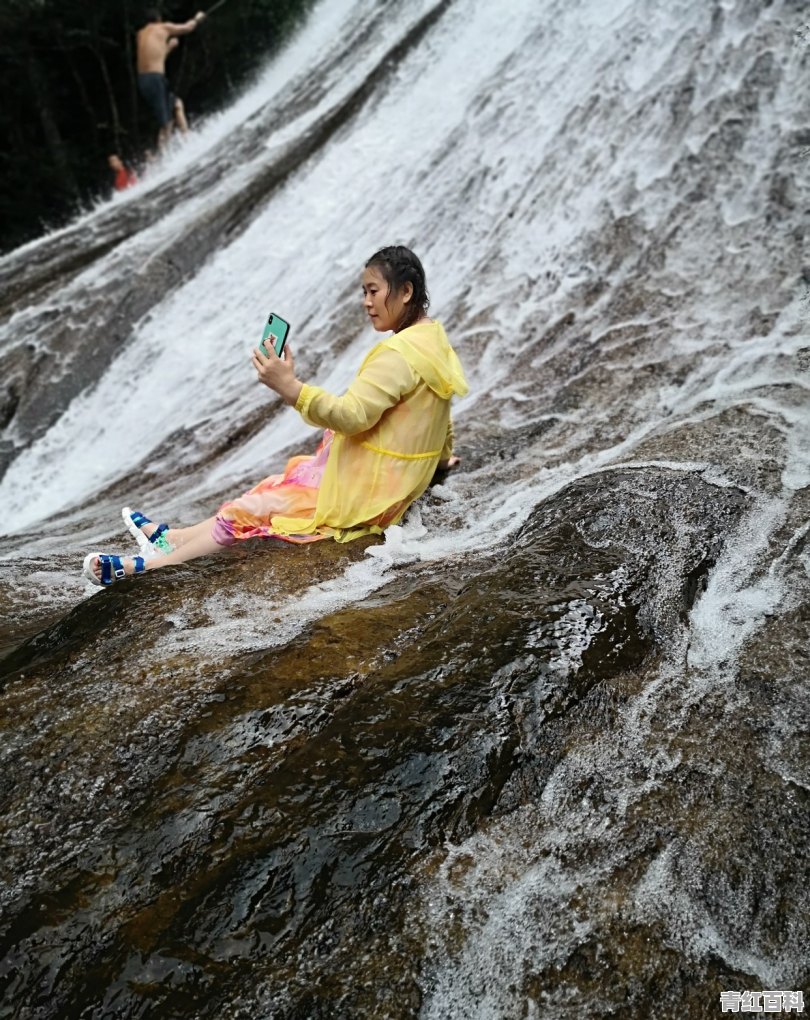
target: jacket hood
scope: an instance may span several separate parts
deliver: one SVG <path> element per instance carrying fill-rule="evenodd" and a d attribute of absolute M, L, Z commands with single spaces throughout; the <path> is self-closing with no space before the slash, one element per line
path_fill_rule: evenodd
<path fill-rule="evenodd" d="M 443 399 L 449 399 L 454 395 L 461 397 L 467 394 L 469 388 L 459 359 L 449 342 L 443 326 L 438 321 L 410 326 L 382 342 L 382 346 L 395 350 L 402 355 L 436 395 Z"/>

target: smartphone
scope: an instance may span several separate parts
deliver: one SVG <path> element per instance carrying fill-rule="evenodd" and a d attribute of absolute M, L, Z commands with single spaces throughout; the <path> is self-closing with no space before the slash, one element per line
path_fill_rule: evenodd
<path fill-rule="evenodd" d="M 271 342 L 277 356 L 281 357 L 290 331 L 290 326 L 288 322 L 276 314 L 271 312 L 265 325 L 261 341 L 259 345 L 259 349 L 266 357 L 269 353 L 266 346 L 267 341 Z"/>

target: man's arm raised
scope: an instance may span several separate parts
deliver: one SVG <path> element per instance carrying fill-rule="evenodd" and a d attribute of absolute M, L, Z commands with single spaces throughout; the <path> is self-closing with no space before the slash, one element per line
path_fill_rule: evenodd
<path fill-rule="evenodd" d="M 178 36 L 188 34 L 194 31 L 198 25 L 204 20 L 206 16 L 204 12 L 200 11 L 193 18 L 186 22 L 181 24 L 166 22 L 163 23 L 164 27 L 168 30 L 171 36 Z"/>

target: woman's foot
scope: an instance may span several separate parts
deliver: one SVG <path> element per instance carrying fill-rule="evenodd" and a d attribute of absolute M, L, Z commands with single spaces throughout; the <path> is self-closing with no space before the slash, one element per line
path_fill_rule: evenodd
<path fill-rule="evenodd" d="M 173 551 L 174 547 L 168 539 L 169 526 L 165 524 L 157 524 L 153 522 L 139 511 L 124 507 L 122 511 L 122 516 L 127 529 L 136 541 L 142 553 L 149 555 L 156 552 L 167 554 Z"/>
<path fill-rule="evenodd" d="M 125 577 L 144 572 L 146 568 L 145 560 L 141 557 L 121 557 L 98 553 L 89 553 L 85 558 L 83 564 L 83 575 L 94 584 L 100 586 L 108 586 Z"/>

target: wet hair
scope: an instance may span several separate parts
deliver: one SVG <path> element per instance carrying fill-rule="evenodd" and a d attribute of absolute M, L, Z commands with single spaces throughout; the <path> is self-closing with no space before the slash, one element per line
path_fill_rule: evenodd
<path fill-rule="evenodd" d="M 151 6 L 144 11 L 144 22 L 148 24 L 162 21 L 161 13 L 159 9 Z"/>
<path fill-rule="evenodd" d="M 429 297 L 426 287 L 425 273 L 421 261 L 410 249 L 400 245 L 383 247 L 369 258 L 364 266 L 378 269 L 389 286 L 389 295 L 401 293 L 406 283 L 411 283 L 413 290 L 412 296 L 404 308 L 402 317 L 396 328 L 397 332 L 411 325 L 426 314 L 429 306 Z"/>

